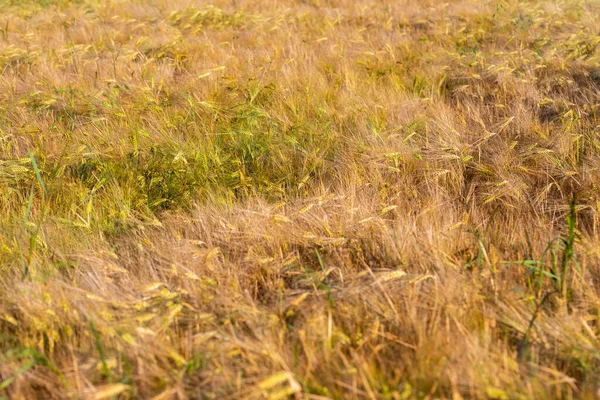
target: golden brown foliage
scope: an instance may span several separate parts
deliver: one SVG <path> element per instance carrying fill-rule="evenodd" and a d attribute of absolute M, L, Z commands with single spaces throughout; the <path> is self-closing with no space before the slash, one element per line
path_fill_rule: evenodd
<path fill-rule="evenodd" d="M 599 221 L 600 193 L 600 2 L 592 0 L 477 1 L 225 0 L 207 4 L 185 0 L 21 0 L 0 0 L 0 396 L 18 399 L 79 398 L 257 398 L 386 398 L 595 398 L 600 377 Z"/>

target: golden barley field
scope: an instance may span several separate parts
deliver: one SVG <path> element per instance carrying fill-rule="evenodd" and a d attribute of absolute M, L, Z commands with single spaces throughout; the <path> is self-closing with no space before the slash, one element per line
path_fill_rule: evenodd
<path fill-rule="evenodd" d="M 0 399 L 393 399 L 595 399 L 600 391 L 600 0 L 213 0 L 0 0 Z"/>

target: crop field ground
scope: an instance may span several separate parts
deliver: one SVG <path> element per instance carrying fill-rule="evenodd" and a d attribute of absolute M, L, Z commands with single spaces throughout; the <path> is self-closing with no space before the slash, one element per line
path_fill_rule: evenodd
<path fill-rule="evenodd" d="M 545 399 L 594 399 L 600 391 L 600 0 L 397 0 L 213 0 L 0 0 L 0 399 Z"/>

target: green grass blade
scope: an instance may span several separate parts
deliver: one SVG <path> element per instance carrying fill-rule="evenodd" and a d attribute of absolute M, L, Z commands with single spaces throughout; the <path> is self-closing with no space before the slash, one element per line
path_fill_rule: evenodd
<path fill-rule="evenodd" d="M 32 152 L 29 153 L 31 154 L 29 154 L 36 177 L 38 181 L 38 182 L 42 188 L 43 192 L 47 195 L 47 190 L 45 185 L 42 179 L 40 170 L 37 163 L 35 158 Z"/>

